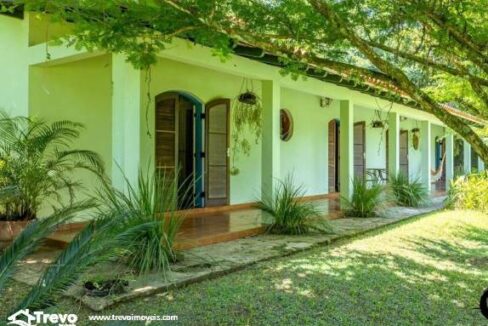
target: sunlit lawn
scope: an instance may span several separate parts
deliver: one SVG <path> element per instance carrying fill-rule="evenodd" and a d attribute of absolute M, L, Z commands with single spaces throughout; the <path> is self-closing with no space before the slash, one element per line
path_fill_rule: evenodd
<path fill-rule="evenodd" d="M 103 312 L 103 314 L 165 314 L 178 315 L 180 324 L 191 325 L 223 324 L 236 325 L 271 325 L 286 324 L 309 325 L 418 325 L 423 324 L 446 325 L 482 325 L 488 323 L 476 309 L 482 290 L 488 286 L 488 217 L 479 213 L 458 211 L 451 211 L 432 214 L 360 239 L 330 247 L 322 247 L 297 255 L 283 258 L 256 265 L 240 272 L 163 294 L 122 304 Z M 94 325 L 85 316 L 92 313 L 73 301 L 65 300 L 56 310 L 78 313 L 80 317 L 79 325 Z M 15 283 L 16 289 L 8 300 L 12 303 L 19 294 L 19 285 Z"/>

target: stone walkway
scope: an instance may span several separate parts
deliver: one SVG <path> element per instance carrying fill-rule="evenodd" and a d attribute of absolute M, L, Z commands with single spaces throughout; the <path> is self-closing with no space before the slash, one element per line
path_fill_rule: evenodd
<path fill-rule="evenodd" d="M 259 262 L 309 249 L 319 245 L 327 245 L 335 241 L 354 236 L 419 215 L 434 211 L 443 208 L 444 197 L 435 197 L 429 207 L 421 208 L 414 208 L 392 207 L 385 210 L 382 217 L 374 218 L 344 218 L 331 221 L 333 234 L 319 234 L 300 236 L 261 235 L 253 237 L 191 249 L 183 252 L 184 259 L 179 263 L 175 264 L 165 278 L 160 274 L 153 274 L 143 277 L 136 277 L 129 274 L 123 265 L 111 264 L 101 265 L 82 279 L 90 279 L 89 274 L 99 277 L 105 275 L 112 278 L 117 277 L 129 280 L 129 285 L 127 293 L 100 298 L 86 296 L 80 284 L 73 285 L 65 294 L 77 299 L 93 310 L 100 311 L 116 303 L 161 292 L 219 276 L 242 269 L 252 264 Z M 14 278 L 18 281 L 32 285 L 36 283 L 43 270 L 60 251 L 46 251 L 25 261 Z"/>

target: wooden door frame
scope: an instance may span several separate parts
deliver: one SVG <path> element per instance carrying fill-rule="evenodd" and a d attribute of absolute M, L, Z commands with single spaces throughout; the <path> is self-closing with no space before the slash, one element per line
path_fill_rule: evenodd
<path fill-rule="evenodd" d="M 225 202 L 217 204 L 211 206 L 222 206 L 229 205 L 230 201 L 230 159 L 228 153 L 229 148 L 230 144 L 230 136 L 231 131 L 230 126 L 230 116 L 231 112 L 230 99 L 226 98 L 220 98 L 209 101 L 205 105 L 205 150 L 204 148 L 206 154 L 204 163 L 205 179 L 205 200 L 204 207 L 209 207 L 209 201 L 216 201 L 216 199 L 209 199 L 209 163 L 209 129 L 210 117 L 209 112 L 211 108 L 216 106 L 222 104 L 226 105 L 227 109 L 226 124 L 227 129 L 226 146 L 226 167 L 227 165 L 226 174 L 226 197 Z"/>
<path fill-rule="evenodd" d="M 362 125 L 363 147 L 363 154 L 362 158 L 363 162 L 363 178 L 367 177 L 366 176 L 366 123 L 365 121 L 361 121 L 359 122 L 355 122 L 353 126 L 353 148 L 355 144 L 354 141 L 354 128 L 358 125 Z M 354 165 L 354 147 L 353 149 L 353 167 Z M 354 178 L 356 177 L 355 175 Z"/>

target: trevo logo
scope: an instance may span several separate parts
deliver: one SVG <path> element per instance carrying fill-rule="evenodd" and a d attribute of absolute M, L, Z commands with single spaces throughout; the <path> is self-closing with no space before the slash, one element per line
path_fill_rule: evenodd
<path fill-rule="evenodd" d="M 45 324 L 46 325 L 72 326 L 76 326 L 78 319 L 77 315 L 73 314 L 51 314 L 45 313 L 41 311 L 30 312 L 29 309 L 24 309 L 15 313 L 7 318 L 8 322 L 8 325 L 27 326 L 33 326 Z"/>

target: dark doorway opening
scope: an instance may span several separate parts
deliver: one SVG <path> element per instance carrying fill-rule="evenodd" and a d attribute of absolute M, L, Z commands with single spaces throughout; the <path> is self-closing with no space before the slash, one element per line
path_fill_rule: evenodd
<path fill-rule="evenodd" d="M 340 192 L 340 180 L 339 176 L 340 170 L 340 127 L 338 120 L 334 119 L 328 123 L 328 183 L 329 193 Z"/>
<path fill-rule="evenodd" d="M 365 156 L 366 150 L 365 123 L 363 120 L 362 122 L 358 122 L 354 124 L 354 163 L 353 161 L 354 169 L 354 178 L 358 178 L 363 179 L 365 178 L 365 171 L 366 167 Z"/>
<path fill-rule="evenodd" d="M 178 204 L 181 209 L 197 207 L 202 207 L 203 187 L 202 180 L 202 164 L 200 156 L 202 149 L 201 115 L 202 107 L 201 103 L 189 96 L 176 92 L 167 92 L 156 97 L 155 128 L 155 163 L 157 171 L 164 174 L 168 177 L 174 177 L 177 173 L 178 197 Z"/>

